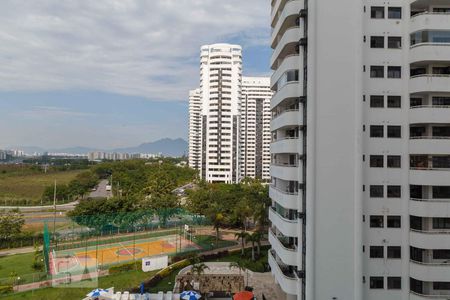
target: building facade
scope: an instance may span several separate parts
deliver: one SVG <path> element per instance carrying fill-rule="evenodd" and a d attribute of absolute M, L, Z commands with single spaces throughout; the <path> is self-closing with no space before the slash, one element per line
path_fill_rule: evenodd
<path fill-rule="evenodd" d="M 271 114 L 270 107 L 270 101 L 273 93 L 270 88 L 270 78 L 260 77 L 243 77 L 242 84 L 242 98 L 240 102 L 240 122 L 241 126 L 240 143 L 241 147 L 240 154 L 240 172 L 241 178 L 247 177 L 260 179 L 264 181 L 270 181 L 270 163 L 271 159 L 270 152 L 270 142 L 271 138 L 270 127 Z"/>
<path fill-rule="evenodd" d="M 272 155 L 270 196 L 274 202 L 268 216 L 271 222 L 269 262 L 274 277 L 289 299 L 344 299 L 348 300 L 450 299 L 450 30 L 450 1 L 446 0 L 343 0 L 339 1 L 311 0 L 272 0 L 271 24 L 272 30 L 271 87 L 274 92 L 271 107 L 274 118 L 271 124 L 272 136 L 271 151 Z"/>
<path fill-rule="evenodd" d="M 202 150 L 201 146 L 202 140 L 202 128 L 201 124 L 202 116 L 202 107 L 201 94 L 200 89 L 196 89 L 189 92 L 189 137 L 188 135 L 189 143 L 189 166 L 195 169 L 201 169 L 201 162 Z"/>

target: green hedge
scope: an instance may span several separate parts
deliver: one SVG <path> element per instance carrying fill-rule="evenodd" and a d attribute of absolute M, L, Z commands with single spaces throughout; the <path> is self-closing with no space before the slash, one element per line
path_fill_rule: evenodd
<path fill-rule="evenodd" d="M 0 295 L 5 294 L 7 294 L 13 292 L 13 287 L 11 286 L 0 286 Z"/>
<path fill-rule="evenodd" d="M 139 261 L 135 262 L 126 263 L 122 264 L 111 267 L 108 269 L 109 273 L 110 274 L 114 274 L 123 272 L 130 271 L 141 268 L 141 262 Z"/>

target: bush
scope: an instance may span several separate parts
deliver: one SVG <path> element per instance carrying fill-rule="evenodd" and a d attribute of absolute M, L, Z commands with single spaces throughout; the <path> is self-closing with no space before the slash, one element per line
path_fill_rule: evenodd
<path fill-rule="evenodd" d="M 0 295 L 5 294 L 7 294 L 13 292 L 13 287 L 9 285 L 7 286 L 0 286 Z"/>
<path fill-rule="evenodd" d="M 126 263 L 114 266 L 109 268 L 109 274 L 115 274 L 123 272 L 130 271 L 141 268 L 141 263 L 139 262 L 129 262 L 131 263 Z"/>

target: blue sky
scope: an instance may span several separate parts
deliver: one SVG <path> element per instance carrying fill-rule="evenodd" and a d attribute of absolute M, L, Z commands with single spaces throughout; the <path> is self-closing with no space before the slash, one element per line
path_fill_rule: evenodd
<path fill-rule="evenodd" d="M 0 148 L 15 146 L 38 146 L 46 148 L 60 148 L 74 146 L 109 148 L 129 146 L 166 137 L 187 138 L 188 106 L 187 100 L 188 90 L 197 87 L 199 78 L 198 70 L 199 50 L 202 44 L 225 42 L 241 44 L 244 49 L 244 75 L 269 75 L 268 63 L 271 51 L 267 45 L 270 31 L 268 24 L 270 6 L 268 0 L 230 0 L 225 3 L 214 0 L 109 0 L 65 2 L 56 0 L 39 0 L 31 2 L 4 1 L 0 13 L 0 72 Z"/>

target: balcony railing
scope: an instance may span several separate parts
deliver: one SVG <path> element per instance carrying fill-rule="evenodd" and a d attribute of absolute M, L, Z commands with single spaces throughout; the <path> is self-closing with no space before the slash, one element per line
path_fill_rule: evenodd
<path fill-rule="evenodd" d="M 283 189 L 272 184 L 271 186 L 270 184 L 270 187 L 284 194 L 289 195 L 298 195 L 298 191 L 294 191 L 294 190 L 288 187 L 287 187 Z"/>
<path fill-rule="evenodd" d="M 410 109 L 427 108 L 443 108 L 445 109 L 450 108 L 450 105 L 419 105 L 415 106 L 411 106 Z"/>
<path fill-rule="evenodd" d="M 272 120 L 274 120 L 279 117 L 285 114 L 285 113 L 292 112 L 297 112 L 299 111 L 298 107 L 297 109 L 288 109 L 284 110 L 279 113 L 274 115 L 272 118 Z"/>
<path fill-rule="evenodd" d="M 430 78 L 437 77 L 446 78 L 450 78 L 450 74 L 419 74 L 417 75 L 410 76 L 410 78 L 429 77 Z"/>
<path fill-rule="evenodd" d="M 448 199 L 427 199 L 421 198 L 423 199 L 419 198 L 410 198 L 411 201 L 424 202 L 428 202 L 445 203 L 450 202 L 450 198 Z"/>
<path fill-rule="evenodd" d="M 410 228 L 410 231 L 413 232 L 421 233 L 426 234 L 450 234 L 450 229 L 446 230 L 421 230 Z"/>
<path fill-rule="evenodd" d="M 270 210 L 280 218 L 284 221 L 290 223 L 298 223 L 298 219 L 295 217 L 294 216 L 291 220 L 288 216 L 281 215 L 275 208 L 271 207 L 270 206 Z"/>
<path fill-rule="evenodd" d="M 447 294 L 432 294 L 434 295 L 428 294 L 424 294 L 412 291 L 410 291 L 411 294 L 419 296 L 423 298 L 436 299 L 449 299 L 450 295 L 450 292 L 447 292 Z"/>
<path fill-rule="evenodd" d="M 417 170 L 434 171 L 450 171 L 450 168 L 446 168 L 432 167 L 410 167 L 410 170 Z"/>
<path fill-rule="evenodd" d="M 290 244 L 288 241 L 284 240 L 289 238 L 287 237 L 286 237 L 278 235 L 272 227 L 270 227 L 270 231 L 273 235 L 280 243 L 286 250 L 291 251 L 295 251 L 297 248 L 295 244 Z"/>
<path fill-rule="evenodd" d="M 413 259 L 410 259 L 410 262 L 421 265 L 428 266 L 446 266 L 450 265 L 450 260 L 448 260 L 440 262 L 423 262 L 417 261 Z"/>
<path fill-rule="evenodd" d="M 450 136 L 433 136 L 423 135 L 421 136 L 410 136 L 410 139 L 435 139 L 439 140 L 444 139 L 450 139 Z"/>
<path fill-rule="evenodd" d="M 433 12 L 425 11 L 423 12 L 417 13 L 411 16 L 411 18 L 412 18 L 423 15 L 450 15 L 450 12 Z"/>
<path fill-rule="evenodd" d="M 273 161 L 271 165 L 273 166 L 286 167 L 298 167 L 298 164 L 294 164 L 282 162 Z"/>
<path fill-rule="evenodd" d="M 269 251 L 275 261 L 276 265 L 283 275 L 289 279 L 295 279 L 297 278 L 295 272 L 296 271 L 294 267 L 290 268 L 289 267 L 289 266 L 284 265 L 280 265 L 276 259 L 276 254 L 274 250 L 272 249 Z"/>

